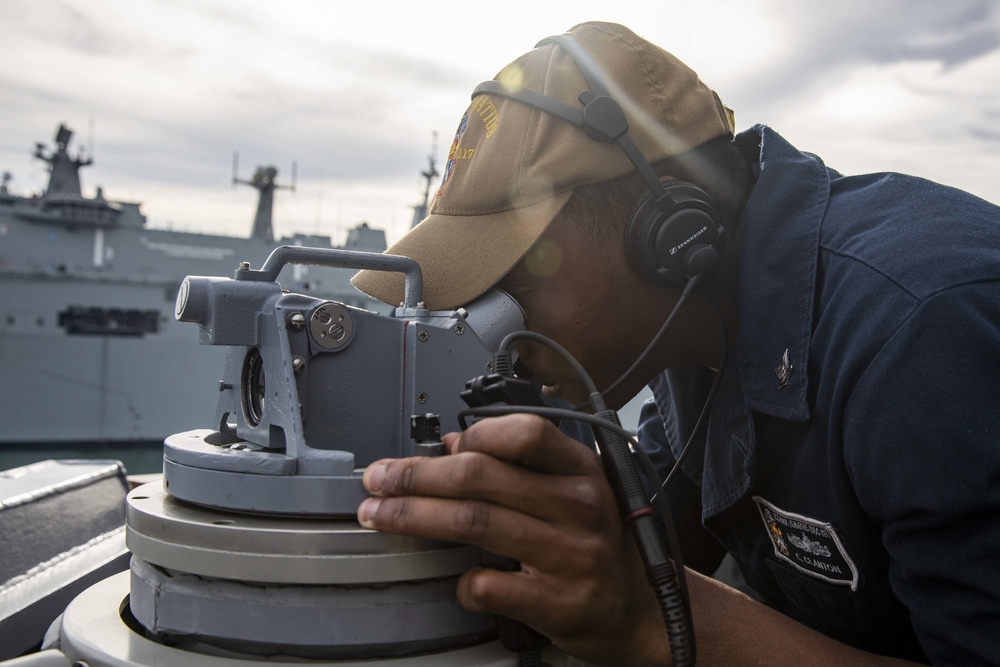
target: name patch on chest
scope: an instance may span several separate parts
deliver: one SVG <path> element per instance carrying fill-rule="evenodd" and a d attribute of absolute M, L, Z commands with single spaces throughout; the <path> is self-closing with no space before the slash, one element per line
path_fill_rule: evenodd
<path fill-rule="evenodd" d="M 804 573 L 830 583 L 847 585 L 857 591 L 859 577 L 857 568 L 847 553 L 836 532 L 830 523 L 782 510 L 759 496 L 752 496 L 758 508 L 777 557 Z"/>

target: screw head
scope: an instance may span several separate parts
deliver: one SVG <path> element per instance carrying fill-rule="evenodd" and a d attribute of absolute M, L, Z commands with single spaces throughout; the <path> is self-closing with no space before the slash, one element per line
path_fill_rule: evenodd
<path fill-rule="evenodd" d="M 455 325 L 454 330 L 457 335 L 463 335 L 465 331 L 465 326 L 460 323 Z"/>
<path fill-rule="evenodd" d="M 297 312 L 289 315 L 288 320 L 288 327 L 294 331 L 299 331 L 303 329 L 306 323 L 306 319 L 302 313 Z"/>
<path fill-rule="evenodd" d="M 425 404 L 426 403 L 428 399 L 428 395 L 424 392 L 420 392 L 417 396 L 417 402 L 421 404 Z"/>
<path fill-rule="evenodd" d="M 421 342 L 425 342 L 429 339 L 429 335 L 427 331 L 423 330 L 418 333 L 418 338 Z"/>

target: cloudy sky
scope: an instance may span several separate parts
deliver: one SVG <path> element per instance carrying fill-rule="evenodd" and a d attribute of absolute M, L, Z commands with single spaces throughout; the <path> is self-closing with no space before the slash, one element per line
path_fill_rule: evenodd
<path fill-rule="evenodd" d="M 257 165 L 273 164 L 286 185 L 297 161 L 297 192 L 280 194 L 275 209 L 276 233 L 307 232 L 328 234 L 341 243 L 345 229 L 363 220 L 386 230 L 391 242 L 408 229 L 432 146 L 439 168 L 472 88 L 543 37 L 592 19 L 620 22 L 687 61 L 736 113 L 738 130 L 763 122 L 842 172 L 903 171 L 955 185 L 1000 204 L 1000 1 L 982 0 L 840 0 L 833 2 L 794 0 L 640 0 L 553 2 L 510 0 L 499 3 L 301 0 L 3 0 L 0 4 L 0 171 L 11 172 L 10 190 L 23 194 L 41 191 L 46 181 L 45 165 L 30 157 L 36 141 L 51 145 L 55 129 L 63 121 L 75 131 L 74 146 L 93 146 L 95 164 L 83 171 L 85 195 L 101 184 L 108 198 L 140 202 L 152 226 L 225 234 L 248 234 L 256 197 L 249 187 L 231 188 L 233 154 L 238 150 L 240 175 L 247 179 Z"/>

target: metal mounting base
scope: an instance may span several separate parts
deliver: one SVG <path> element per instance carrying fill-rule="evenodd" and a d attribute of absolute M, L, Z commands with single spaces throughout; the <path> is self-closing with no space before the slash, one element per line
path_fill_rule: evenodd
<path fill-rule="evenodd" d="M 127 497 L 126 542 L 132 553 L 130 610 L 143 629 L 181 646 L 203 644 L 250 653 L 294 655 L 302 657 L 376 658 L 470 645 L 492 635 L 493 618 L 464 610 L 454 597 L 459 575 L 479 562 L 476 548 L 397 536 L 364 529 L 352 520 L 247 515 L 205 508 L 180 501 L 155 482 L 134 489 Z"/>
<path fill-rule="evenodd" d="M 59 634 L 60 649 L 70 662 L 79 661 L 93 665 L 112 665 L 116 667 L 151 667 L 155 665 L 185 665 L 189 667 L 231 667 L 260 665 L 262 658 L 207 646 L 195 646 L 183 649 L 159 643 L 130 628 L 126 623 L 121 612 L 129 593 L 129 573 L 123 572 L 96 584 L 74 599 L 63 615 Z M 321 660 L 308 662 L 319 667 L 512 667 L 517 666 L 517 657 L 495 642 L 414 656 L 379 659 L 331 661 Z M 272 655 L 267 658 L 267 664 L 302 666 L 302 659 Z M 395 630 L 386 626 L 383 631 L 390 637 Z"/>
<path fill-rule="evenodd" d="M 360 503 L 368 496 L 362 485 L 361 472 L 333 473 L 317 471 L 307 475 L 298 469 L 296 460 L 278 452 L 237 450 L 207 442 L 218 433 L 204 428 L 168 436 L 164 444 L 164 481 L 173 496 L 206 507 L 244 512 L 306 516 L 354 516 Z"/>

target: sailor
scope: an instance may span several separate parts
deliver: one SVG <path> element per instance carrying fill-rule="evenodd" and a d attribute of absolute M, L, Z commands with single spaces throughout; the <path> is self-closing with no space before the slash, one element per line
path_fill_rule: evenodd
<path fill-rule="evenodd" d="M 900 174 L 844 176 L 762 124 L 734 134 L 733 117 L 714 92 L 674 56 L 616 24 L 585 23 L 538 45 L 479 88 L 454 140 L 444 180 L 426 219 L 386 252 L 414 257 L 423 266 L 426 304 L 433 309 L 455 308 L 495 285 L 509 292 L 524 308 L 530 329 L 553 338 L 580 361 L 612 407 L 621 406 L 648 383 L 653 395 L 643 408 L 638 439 L 658 467 L 683 554 L 699 660 L 702 664 L 869 664 L 888 656 L 918 662 L 985 665 L 1000 657 L 1000 243 L 1000 209 L 959 190 Z M 520 571 L 473 569 L 461 579 L 457 597 L 466 608 L 520 619 L 570 654 L 601 664 L 668 665 L 670 647 L 662 618 L 598 457 L 538 416 L 519 414 L 480 420 L 463 433 L 445 436 L 449 456 L 376 462 L 364 474 L 371 497 L 359 509 L 359 521 L 369 528 L 469 543 L 520 561 Z M 519 343 L 520 360 L 552 398 L 587 404 L 587 387 L 563 359 L 539 343 Z M 401 281 L 362 271 L 355 285 L 385 302 L 400 302 Z M 755 594 L 747 596 L 710 577 L 728 551 Z"/>

